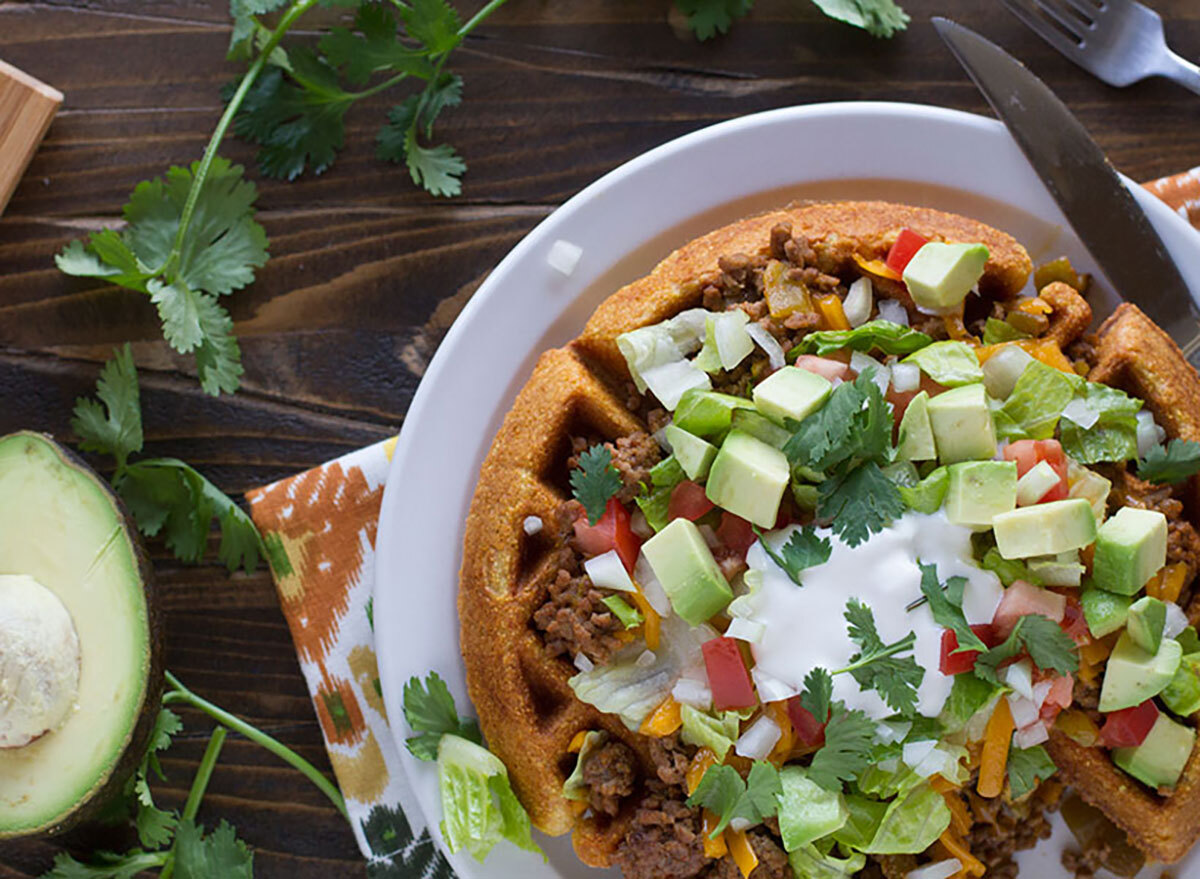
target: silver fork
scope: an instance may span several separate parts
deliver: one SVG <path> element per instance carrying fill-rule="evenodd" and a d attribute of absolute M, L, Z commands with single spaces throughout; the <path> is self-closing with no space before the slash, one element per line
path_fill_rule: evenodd
<path fill-rule="evenodd" d="M 1040 36 L 1068 58 L 1111 86 L 1123 87 L 1153 76 L 1167 77 L 1200 95 L 1200 68 L 1174 53 L 1166 43 L 1161 16 L 1151 8 L 1135 0 L 1003 0 L 1008 9 Z"/>

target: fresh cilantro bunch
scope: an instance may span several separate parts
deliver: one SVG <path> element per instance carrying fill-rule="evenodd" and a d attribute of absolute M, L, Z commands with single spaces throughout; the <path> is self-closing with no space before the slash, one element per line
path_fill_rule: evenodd
<path fill-rule="evenodd" d="M 726 764 L 716 764 L 708 767 L 696 788 L 686 801 L 689 806 L 706 808 L 719 817 L 718 823 L 710 833 L 710 838 L 716 839 L 736 817 L 749 823 L 745 826 L 757 825 L 778 813 L 778 796 L 783 792 L 778 771 L 773 764 L 760 760 L 753 763 L 745 781 L 735 768 Z"/>
<path fill-rule="evenodd" d="M 433 761 L 437 759 L 438 744 L 444 734 L 453 734 L 482 745 L 482 736 L 477 722 L 473 719 L 461 718 L 457 713 L 455 702 L 445 683 L 436 672 L 431 672 L 423 684 L 418 677 L 412 677 L 406 684 L 403 691 L 403 709 L 407 723 L 418 735 L 406 739 L 406 746 L 413 755 L 422 761 Z"/>
<path fill-rule="evenodd" d="M 910 17 L 892 0 L 811 0 L 827 16 L 865 30 L 873 36 L 887 38 L 906 28 Z M 735 21 L 748 15 L 753 6 L 753 0 L 675 0 L 676 7 L 687 16 L 688 25 L 700 40 L 705 40 L 726 33 Z"/>
<path fill-rule="evenodd" d="M 251 519 L 238 505 L 192 467 L 176 458 L 149 458 L 130 462 L 129 457 L 144 448 L 138 376 L 128 343 L 103 366 L 97 385 L 97 399 L 78 398 L 70 426 L 80 438 L 81 449 L 113 456 L 117 466 L 110 482 L 128 507 L 142 533 L 152 537 L 163 533 L 168 548 L 183 562 L 194 563 L 203 558 L 213 518 L 217 519 L 222 534 L 218 554 L 231 572 L 240 567 L 250 573 L 266 553 L 264 541 Z"/>
<path fill-rule="evenodd" d="M 438 197 L 459 195 L 466 164 L 449 144 L 430 145 L 440 112 L 462 102 L 463 80 L 445 69 L 448 58 L 474 28 L 505 1 L 493 0 L 465 25 L 447 0 L 414 0 L 409 4 L 393 2 L 336 3 L 358 7 L 351 27 L 334 27 L 320 39 L 315 50 L 304 45 L 276 51 L 236 112 L 233 124 L 235 134 L 260 146 L 257 158 L 261 172 L 270 177 L 292 180 L 309 168 L 317 175 L 331 166 L 344 143 L 346 113 L 356 102 L 410 80 L 422 83 L 420 90 L 392 107 L 376 138 L 378 158 L 406 165 L 414 183 Z M 266 31 L 256 17 L 282 7 L 287 0 L 234 0 L 235 29 L 230 48 L 230 57 L 249 57 L 256 36 Z M 224 95 L 231 99 L 235 93 L 231 86 Z"/>

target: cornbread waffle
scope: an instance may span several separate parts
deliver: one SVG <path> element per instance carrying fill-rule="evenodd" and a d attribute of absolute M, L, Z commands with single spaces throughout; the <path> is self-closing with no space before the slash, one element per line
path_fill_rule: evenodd
<path fill-rule="evenodd" d="M 469 691 L 490 747 L 507 765 L 515 790 L 537 827 L 552 835 L 574 830 L 574 845 L 584 863 L 607 866 L 630 818 L 631 801 L 615 817 L 581 816 L 562 795 L 562 785 L 575 762 L 570 743 L 582 730 L 601 729 L 634 749 L 645 777 L 653 773 L 648 739 L 576 699 L 567 681 L 576 672 L 570 662 L 549 654 L 532 620 L 557 570 L 555 535 L 550 526 L 529 535 L 523 526 L 530 516 L 552 524 L 561 505 L 570 495 L 566 474 L 572 435 L 588 434 L 612 440 L 648 426 L 627 406 L 629 373 L 615 342 L 619 334 L 669 317 L 702 301 L 703 279 L 719 271 L 718 259 L 729 254 L 766 255 L 774 228 L 787 223 L 793 235 L 806 237 L 831 273 L 848 268 L 855 258 L 881 260 L 903 227 L 935 240 L 985 243 L 991 255 L 978 289 L 985 298 L 1001 300 L 1014 298 L 1028 280 L 1032 263 L 1023 248 L 1008 235 L 974 221 L 938 211 L 875 202 L 806 204 L 743 220 L 692 241 L 665 259 L 647 276 L 618 291 L 601 304 L 575 341 L 543 354 L 500 429 L 485 460 L 468 517 L 459 592 L 460 634 Z"/>

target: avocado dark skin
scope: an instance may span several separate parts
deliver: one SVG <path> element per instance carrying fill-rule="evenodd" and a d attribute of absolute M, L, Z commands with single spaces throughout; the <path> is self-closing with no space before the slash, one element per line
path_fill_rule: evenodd
<path fill-rule="evenodd" d="M 81 458 L 46 434 L 23 431 L 9 436 L 25 436 L 34 437 L 50 446 L 65 465 L 76 471 L 98 486 L 116 510 L 127 534 L 145 597 L 149 630 L 149 660 L 148 679 L 137 722 L 130 738 L 108 778 L 52 825 L 30 834 L 0 835 L 0 839 L 10 838 L 55 836 L 97 819 L 114 800 L 123 796 L 126 783 L 136 770 L 145 754 L 160 706 L 164 683 L 163 672 L 163 624 L 151 565 L 135 521 L 120 498 L 100 475 Z"/>

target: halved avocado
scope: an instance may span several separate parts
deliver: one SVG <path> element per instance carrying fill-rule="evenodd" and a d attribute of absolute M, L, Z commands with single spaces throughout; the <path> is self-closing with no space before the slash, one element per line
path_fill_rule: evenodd
<path fill-rule="evenodd" d="M 0 723 L 9 718 L 8 747 L 0 747 L 0 839 L 61 831 L 95 814 L 111 796 L 118 794 L 142 757 L 157 713 L 161 686 L 161 641 L 150 568 L 131 518 L 109 486 L 84 463 L 45 435 L 21 432 L 0 438 L 0 575 L 7 575 L 0 597 L 9 607 L 0 606 L 0 655 L 9 650 L 4 662 L 47 680 L 48 670 L 71 668 L 75 658 L 61 655 L 73 647 L 59 610 L 48 611 L 39 625 L 47 634 L 46 644 L 18 635 L 20 614 L 29 615 L 31 607 L 65 608 L 78 641 L 78 682 L 70 709 L 61 712 L 61 688 L 76 688 L 68 673 L 48 680 L 50 710 L 39 703 L 17 711 L 13 701 L 38 689 L 0 679 Z M 52 728 L 40 732 L 39 716 Z"/>

